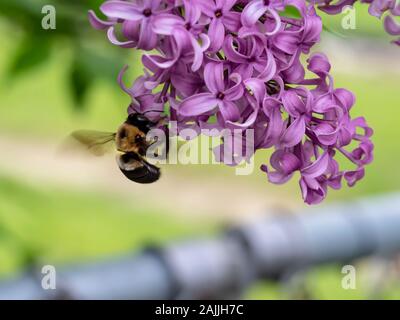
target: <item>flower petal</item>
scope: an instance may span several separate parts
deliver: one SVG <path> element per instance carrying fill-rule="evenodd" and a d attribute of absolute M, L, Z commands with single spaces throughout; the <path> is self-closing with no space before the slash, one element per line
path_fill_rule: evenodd
<path fill-rule="evenodd" d="M 216 6 L 219 8 L 223 9 L 223 12 L 229 11 L 233 6 L 236 2 L 238 0 L 216 0 Z"/>
<path fill-rule="evenodd" d="M 222 63 L 210 62 L 205 66 L 204 73 L 204 79 L 207 87 L 210 91 L 211 93 L 216 94 L 217 94 L 224 91 L 224 84 L 223 65 Z"/>
<path fill-rule="evenodd" d="M 320 176 L 325 173 L 328 167 L 329 163 L 329 156 L 328 152 L 326 152 L 321 156 L 314 162 L 310 165 L 305 168 L 304 167 L 301 171 L 302 176 L 304 176 L 308 178 L 316 178 Z"/>
<path fill-rule="evenodd" d="M 183 19 L 175 15 L 169 14 L 163 13 L 165 14 L 159 14 L 154 17 L 152 23 L 152 27 L 154 32 L 158 34 L 165 35 L 172 35 L 175 29 L 180 26 L 183 26 L 185 22 L 184 21 Z"/>
<path fill-rule="evenodd" d="M 184 100 L 180 105 L 178 110 L 179 114 L 186 117 L 197 116 L 202 114 L 206 114 L 208 112 L 216 108 L 218 104 L 219 100 L 217 100 L 214 96 L 209 93 L 201 93 L 190 97 Z"/>
<path fill-rule="evenodd" d="M 287 90 L 289 91 L 285 91 L 282 98 L 282 102 L 285 109 L 291 116 L 298 117 L 306 111 L 306 109 L 304 103 L 297 94 L 294 90 Z"/>
<path fill-rule="evenodd" d="M 253 95 L 258 105 L 259 105 L 263 102 L 264 98 L 266 95 L 266 90 L 264 82 L 262 80 L 254 78 L 251 78 L 244 81 L 244 85 L 251 91 L 251 95 Z"/>
<path fill-rule="evenodd" d="M 245 121 L 240 123 L 240 122 L 227 121 L 227 127 L 233 129 L 245 129 L 253 125 L 257 119 L 258 111 L 257 109 L 253 109 L 253 112 L 249 115 Z"/>
<path fill-rule="evenodd" d="M 336 143 L 338 136 L 338 129 L 333 127 L 331 124 L 326 123 L 322 123 L 318 125 L 312 130 L 317 137 L 320 142 L 326 146 L 333 145 Z"/>
<path fill-rule="evenodd" d="M 138 48 L 141 49 L 148 51 L 153 49 L 156 47 L 157 43 L 157 34 L 153 32 L 152 25 L 148 19 L 143 19 L 141 23 L 140 30 L 140 34 L 138 44 Z"/>
<path fill-rule="evenodd" d="M 208 35 L 210 39 L 210 46 L 209 50 L 212 52 L 215 52 L 221 49 L 222 46 L 224 41 L 225 32 L 225 28 L 221 20 L 222 19 L 213 19 L 210 24 L 209 26 Z"/>
<path fill-rule="evenodd" d="M 145 54 L 144 56 L 153 63 L 153 64 L 162 69 L 167 69 L 173 66 L 177 60 L 177 58 L 173 59 L 169 59 L 164 57 L 155 55 L 151 55 Z"/>
<path fill-rule="evenodd" d="M 248 58 L 248 56 L 242 54 L 236 49 L 235 45 L 238 46 L 238 44 L 235 38 L 230 34 L 228 34 L 225 39 L 223 47 L 225 55 L 229 60 L 230 61 L 237 63 L 246 63 Z"/>
<path fill-rule="evenodd" d="M 283 133 L 280 140 L 281 145 L 285 147 L 292 147 L 298 144 L 303 139 L 305 132 L 305 122 L 303 118 L 304 117 L 300 117 L 296 119 L 291 123 L 291 124 Z"/>
<path fill-rule="evenodd" d="M 359 167 L 354 171 L 347 171 L 344 173 L 344 177 L 349 187 L 353 187 L 356 183 L 357 182 L 363 178 L 365 174 L 365 170 L 363 167 Z"/>
<path fill-rule="evenodd" d="M 233 101 L 240 99 L 243 95 L 244 93 L 244 89 L 242 84 L 241 77 L 239 74 L 235 73 L 233 73 L 230 77 L 231 80 L 235 82 L 235 85 L 228 89 L 224 92 L 226 100 Z"/>
<path fill-rule="evenodd" d="M 242 24 L 247 27 L 254 25 L 265 12 L 267 8 L 264 4 L 263 0 L 256 0 L 258 1 L 253 1 L 248 4 L 243 10 L 241 18 Z"/>
<path fill-rule="evenodd" d="M 275 76 L 277 69 L 276 62 L 274 57 L 270 50 L 267 50 L 267 62 L 264 69 L 257 77 L 265 82 L 266 82 L 270 80 Z"/>
<path fill-rule="evenodd" d="M 222 20 L 224 25 L 229 31 L 234 32 L 238 32 L 240 28 L 241 24 L 241 14 L 238 12 L 227 12 L 223 14 Z"/>
<path fill-rule="evenodd" d="M 391 35 L 400 35 L 400 25 L 397 23 L 395 21 L 393 17 L 388 15 L 388 16 L 385 17 L 384 22 L 384 27 L 387 33 L 388 33 Z"/>
<path fill-rule="evenodd" d="M 327 190 L 326 186 L 320 184 L 314 179 L 309 179 L 302 177 L 300 180 L 300 187 L 302 192 L 302 196 L 305 202 L 306 203 L 310 205 L 317 204 L 321 202 L 326 196 L 326 190 Z"/>
<path fill-rule="evenodd" d="M 143 19 L 144 16 L 136 4 L 123 1 L 108 1 L 100 6 L 100 10 L 107 16 L 111 18 L 115 18 L 134 21 Z"/>
<path fill-rule="evenodd" d="M 193 62 L 191 68 L 192 71 L 195 72 L 201 67 L 203 60 L 203 49 L 192 34 L 188 32 L 187 33 L 188 37 L 193 49 L 193 55 L 194 53 Z"/>
<path fill-rule="evenodd" d="M 110 27 L 107 32 L 107 36 L 110 42 L 115 45 L 125 48 L 132 48 L 136 46 L 138 42 L 130 40 L 128 41 L 119 41 L 116 36 L 114 27 Z"/>
<path fill-rule="evenodd" d="M 116 23 L 113 21 L 104 21 L 98 18 L 94 11 L 92 10 L 91 9 L 88 13 L 88 18 L 90 23 L 95 29 L 102 30 L 106 29 L 110 27 Z"/>
<path fill-rule="evenodd" d="M 275 25 L 273 30 L 265 33 L 267 36 L 271 36 L 277 34 L 279 30 L 280 30 L 282 25 L 280 16 L 279 15 L 275 10 L 269 9 L 268 10 L 271 14 L 272 15 L 274 20 L 275 20 Z"/>
<path fill-rule="evenodd" d="M 240 116 L 238 108 L 233 102 L 225 100 L 223 101 L 218 99 L 218 103 L 219 109 L 225 121 L 235 122 L 239 120 Z"/>

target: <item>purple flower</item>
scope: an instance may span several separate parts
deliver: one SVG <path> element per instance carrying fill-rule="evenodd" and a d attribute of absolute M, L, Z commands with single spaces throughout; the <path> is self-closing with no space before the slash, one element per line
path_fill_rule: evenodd
<path fill-rule="evenodd" d="M 122 70 L 118 78 L 121 87 L 131 98 L 127 113 L 144 113 L 153 121 L 159 121 L 166 108 L 170 120 L 177 121 L 178 133 L 187 128 L 194 128 L 197 136 L 201 129 L 221 129 L 221 145 L 213 150 L 217 160 L 228 165 L 237 165 L 243 161 L 249 161 L 257 150 L 272 149 L 269 165 L 262 165 L 261 169 L 272 184 L 283 184 L 298 174 L 301 194 L 307 204 L 319 204 L 327 195 L 330 189 L 341 189 L 343 179 L 351 187 L 365 176 L 365 167 L 373 161 L 372 130 L 363 117 L 351 118 L 356 99 L 352 92 L 344 88 L 336 88 L 328 58 L 322 53 L 308 54 L 314 45 L 319 42 L 323 24 L 315 9 L 317 7 L 330 14 L 340 13 L 344 6 L 354 4 L 357 0 L 316 0 L 312 1 L 298 0 L 143 0 L 117 1 L 104 1 L 100 9 L 108 17 L 104 21 L 98 18 L 93 11 L 89 11 L 89 22 L 97 29 L 106 30 L 110 42 L 123 48 L 136 48 L 145 51 L 141 58 L 145 73 L 136 79 L 130 88 L 121 81 L 126 68 Z M 400 16 L 400 5 L 396 5 L 394 0 L 361 0 L 370 5 L 370 13 L 378 17 L 384 16 L 385 30 L 395 36 L 400 35 L 400 27 L 393 17 Z M 346 159 L 353 166 L 344 170 L 336 159 L 338 154 Z M 297 9 L 299 16 L 287 16 L 288 5 Z M 116 29 L 121 34 L 124 40 L 118 40 Z M 248 132 L 253 132 L 249 140 Z"/>
<path fill-rule="evenodd" d="M 255 73 L 259 79 L 266 81 L 270 80 L 276 75 L 276 64 L 272 53 L 258 38 L 250 37 L 243 39 L 236 37 L 236 38 L 231 35 L 227 35 L 224 42 L 223 48 L 227 59 L 231 62 L 237 65 L 233 71 L 242 75 L 243 80 L 253 77 Z"/>
<path fill-rule="evenodd" d="M 302 151 L 303 159 L 304 163 L 302 168 L 300 170 L 301 177 L 299 182 L 302 193 L 303 198 L 306 203 L 311 204 L 316 204 L 321 202 L 325 197 L 327 192 L 329 181 L 330 180 L 327 175 L 330 165 L 331 160 L 328 152 L 324 152 L 321 156 L 315 154 L 315 145 L 311 145 L 310 143 L 306 143 Z M 317 159 L 312 163 L 309 158 L 313 153 Z M 306 147 L 312 147 L 314 151 L 309 148 Z"/>
<path fill-rule="evenodd" d="M 162 11 L 160 5 L 161 7 L 162 0 L 143 0 L 132 2 L 122 1 L 107 1 L 99 8 L 107 17 L 116 20 L 120 19 L 124 21 L 125 33 L 127 35 L 131 34 L 131 38 L 135 39 L 124 43 L 119 43 L 114 36 L 114 27 L 110 26 L 108 33 L 109 38 L 112 42 L 126 46 L 134 45 L 141 49 L 148 50 L 154 49 L 157 44 L 157 34 L 153 32 L 154 18 Z"/>
<path fill-rule="evenodd" d="M 191 4 L 187 1 L 185 1 L 185 16 L 184 20 L 180 17 L 169 13 L 160 14 L 153 19 L 153 28 L 154 32 L 160 35 L 165 35 L 172 36 L 177 44 L 176 46 L 177 50 L 173 53 L 174 57 L 171 60 L 175 63 L 183 54 L 187 54 L 187 51 L 192 52 L 193 56 L 192 71 L 196 71 L 201 67 L 203 59 L 203 52 L 210 46 L 210 41 L 207 35 L 202 32 L 206 24 L 200 22 L 201 14 L 199 7 L 195 4 Z M 202 45 L 198 44 L 201 39 Z"/>
<path fill-rule="evenodd" d="M 298 93 L 293 90 L 289 90 L 285 92 L 282 98 L 283 105 L 289 116 L 287 124 L 287 128 L 283 132 L 281 137 L 280 144 L 284 147 L 292 147 L 298 144 L 303 138 L 306 129 L 306 125 L 310 119 L 310 113 L 311 109 L 312 97 L 311 92 L 301 88 L 298 89 Z M 301 96 L 298 95 L 299 92 Z"/>
<path fill-rule="evenodd" d="M 209 48 L 211 52 L 216 52 L 221 48 L 224 41 L 225 31 L 237 32 L 240 26 L 240 14 L 237 12 L 230 11 L 237 1 L 238 0 L 197 0 L 198 3 L 203 13 L 211 19 L 209 26 L 208 33 L 211 43 L 210 48 Z"/>
<path fill-rule="evenodd" d="M 385 17 L 384 22 L 384 27 L 387 33 L 391 34 L 389 35 L 400 36 L 400 25 L 397 21 L 396 23 L 394 17 L 389 15 Z"/>
<path fill-rule="evenodd" d="M 276 171 L 270 171 L 266 165 L 263 165 L 261 169 L 267 173 L 268 178 L 271 183 L 277 184 L 281 184 L 285 183 L 290 180 L 294 172 L 300 169 L 301 165 L 300 159 L 295 155 L 289 151 L 281 150 L 277 150 L 271 155 L 270 163 L 272 167 Z"/>
<path fill-rule="evenodd" d="M 357 181 L 361 180 L 365 175 L 365 171 L 364 167 L 360 167 L 353 171 L 347 171 L 344 173 L 344 177 L 350 187 L 354 186 L 355 185 Z"/>
<path fill-rule="evenodd" d="M 296 7 L 302 14 L 302 19 L 293 19 L 292 23 L 289 27 L 274 34 L 273 39 L 273 45 L 278 49 L 285 53 L 294 55 L 299 51 L 307 54 L 312 46 L 319 42 L 321 31 L 322 33 L 322 22 L 320 17 L 316 13 L 314 7 L 307 7 L 303 1 L 293 1 L 292 5 Z"/>
<path fill-rule="evenodd" d="M 241 17 L 241 21 L 244 27 L 252 27 L 254 24 L 259 23 L 260 18 L 265 15 L 266 19 L 264 23 L 266 26 L 273 25 L 272 30 L 266 30 L 265 34 L 270 36 L 276 34 L 280 30 L 281 26 L 281 20 L 278 11 L 282 11 L 284 9 L 284 5 L 283 1 L 279 0 L 256 0 L 254 1 L 250 1 L 244 9 Z"/>
<path fill-rule="evenodd" d="M 224 67 L 222 63 L 210 62 L 206 64 L 204 71 L 204 78 L 205 84 L 208 90 L 207 92 L 200 93 L 186 99 L 182 102 L 179 108 L 179 114 L 185 117 L 195 117 L 200 115 L 209 114 L 216 109 L 218 109 L 225 121 L 237 121 L 240 115 L 238 108 L 234 103 L 234 102 L 242 97 L 244 92 L 241 80 L 241 76 L 234 72 L 228 79 L 224 79 Z"/>
<path fill-rule="evenodd" d="M 143 76 L 136 79 L 131 88 L 126 87 L 123 81 L 123 76 L 128 68 L 126 65 L 121 71 L 118 76 L 118 82 L 122 90 L 126 92 L 131 98 L 131 103 L 128 108 L 128 114 L 135 113 L 146 113 L 146 115 L 150 120 L 157 121 L 162 113 L 164 108 L 164 102 L 162 98 L 159 94 L 153 94 L 152 91 L 147 89 L 145 85 L 147 79 Z"/>

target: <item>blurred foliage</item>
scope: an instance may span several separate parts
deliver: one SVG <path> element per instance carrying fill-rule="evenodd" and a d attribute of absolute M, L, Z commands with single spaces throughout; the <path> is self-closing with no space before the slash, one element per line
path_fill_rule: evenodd
<path fill-rule="evenodd" d="M 150 209 L 139 200 L 127 203 L 117 195 L 104 194 L 87 191 L 72 191 L 62 187 L 46 186 L 39 188 L 31 186 L 17 180 L 0 175 L 0 277 L 23 268 L 32 263 L 43 261 L 56 264 L 92 259 L 97 257 L 137 250 L 144 246 L 162 243 L 168 239 L 192 236 L 196 234 L 208 234 L 214 231 L 216 225 L 202 221 L 195 222 L 184 219 L 171 219 L 172 215 L 162 208 L 154 206 Z"/>
<path fill-rule="evenodd" d="M 1 0 L 0 5 L 0 15 L 7 19 L 16 30 L 20 29 L 23 33 L 8 70 L 7 77 L 11 79 L 47 61 L 53 48 L 56 43 L 67 41 L 73 52 L 74 57 L 72 67 L 68 76 L 70 89 L 75 101 L 75 106 L 80 109 L 83 105 L 83 100 L 88 89 L 96 78 L 104 78 L 115 82 L 116 75 L 115 71 L 119 68 L 118 64 L 124 57 L 125 51 L 114 48 L 106 41 L 104 33 L 92 29 L 87 18 L 87 12 L 91 9 L 97 9 L 103 0 L 71 0 L 67 1 L 57 0 Z M 42 13 L 42 8 L 46 5 L 53 5 L 56 10 L 56 30 L 43 30 L 42 25 L 42 19 L 47 15 Z"/>
<path fill-rule="evenodd" d="M 355 16 L 355 29 L 343 29 L 342 24 L 342 20 L 349 13 L 345 11 L 343 13 L 335 15 L 329 15 L 317 9 L 317 14 L 320 15 L 324 24 L 324 30 L 336 36 L 348 38 L 362 38 L 366 37 L 371 38 L 380 38 L 385 41 L 390 41 L 394 39 L 384 31 L 383 20 L 370 15 L 368 11 L 369 5 L 358 2 L 354 4 Z"/>
<path fill-rule="evenodd" d="M 381 299 L 396 300 L 400 299 L 400 290 L 397 280 L 387 277 L 381 281 L 376 289 L 371 283 L 370 274 L 373 270 L 374 266 L 364 259 L 352 262 L 357 266 L 358 274 L 355 289 L 343 289 L 342 284 L 343 274 L 341 270 L 343 266 L 339 264 L 323 265 L 311 268 L 298 275 L 294 274 L 294 279 L 286 279 L 280 282 L 264 281 L 260 281 L 253 285 L 247 293 L 247 298 L 252 299 L 272 300 L 281 299 L 304 299 L 304 297 L 321 300 L 325 299 L 346 300 Z"/>

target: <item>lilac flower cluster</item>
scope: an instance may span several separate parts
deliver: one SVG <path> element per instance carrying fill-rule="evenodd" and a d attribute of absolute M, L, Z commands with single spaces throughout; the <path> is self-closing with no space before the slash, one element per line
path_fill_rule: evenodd
<path fill-rule="evenodd" d="M 178 122 L 179 129 L 190 127 L 200 129 L 237 129 L 244 133 L 241 139 L 235 139 L 230 143 L 237 164 L 243 160 L 250 161 L 249 157 L 240 156 L 246 145 L 245 132 L 250 129 L 254 132 L 254 150 L 274 148 L 269 164 L 261 167 L 271 183 L 280 184 L 287 182 L 297 171 L 300 175 L 300 185 L 304 201 L 309 204 L 320 203 L 326 196 L 328 188 L 339 189 L 343 178 L 350 187 L 364 176 L 364 166 L 372 161 L 373 145 L 370 140 L 372 132 L 362 117 L 353 119 L 349 115 L 355 100 L 354 95 L 348 90 L 335 87 L 330 71 L 331 65 L 324 54 L 313 54 L 308 57 L 306 69 L 302 64 L 301 55 L 309 55 L 311 47 L 319 41 L 323 25 L 313 5 L 301 0 L 152 0 L 118 1 L 111 0 L 104 3 L 99 10 L 108 17 L 106 21 L 101 20 L 92 12 L 88 15 L 94 28 L 107 30 L 109 40 L 114 44 L 124 48 L 135 48 L 147 51 L 141 59 L 146 72 L 129 88 L 122 84 L 122 71 L 119 78 L 121 86 L 133 98 L 128 112 L 146 112 L 153 120 L 157 120 L 165 105 L 169 104 L 169 118 Z M 335 156 L 340 153 L 354 165 L 351 170 L 341 170 Z M 289 7 L 298 11 L 299 17 L 288 14 Z"/>
<path fill-rule="evenodd" d="M 365 3 L 369 5 L 368 11 L 371 15 L 376 17 L 380 19 L 384 16 L 383 22 L 386 32 L 391 35 L 398 37 L 393 43 L 400 45 L 400 25 L 396 21 L 396 17 L 400 17 L 400 3 L 396 0 L 360 0 L 361 3 Z M 352 6 L 359 0 L 311 0 L 313 3 L 318 5 L 318 8 L 328 14 L 332 15 L 341 13 L 344 7 L 348 6 Z"/>

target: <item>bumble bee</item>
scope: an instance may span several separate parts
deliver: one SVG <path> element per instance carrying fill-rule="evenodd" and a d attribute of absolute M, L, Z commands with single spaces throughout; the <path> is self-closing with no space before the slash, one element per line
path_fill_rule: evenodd
<path fill-rule="evenodd" d="M 82 130 L 73 132 L 70 136 L 76 141 L 85 146 L 88 151 L 95 155 L 99 156 L 103 155 L 109 151 L 109 146 L 113 145 L 115 149 L 120 153 L 117 156 L 117 162 L 121 171 L 128 179 L 137 183 L 146 184 L 152 183 L 156 181 L 160 178 L 160 168 L 151 164 L 145 159 L 146 151 L 155 141 L 149 141 L 145 138 L 150 130 L 158 126 L 159 123 L 150 121 L 143 113 L 134 113 L 129 115 L 125 122 L 119 127 L 116 133 L 111 133 L 95 131 Z M 168 142 L 165 150 L 168 154 Z"/>

